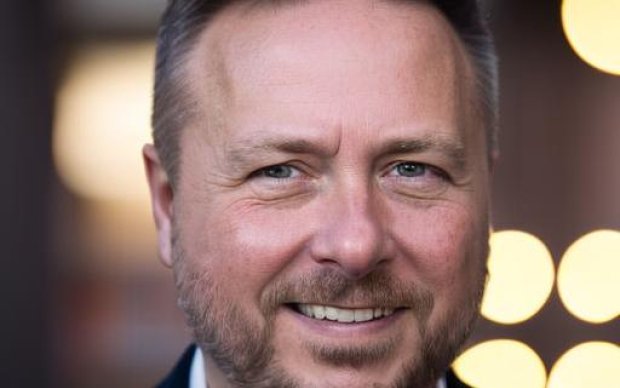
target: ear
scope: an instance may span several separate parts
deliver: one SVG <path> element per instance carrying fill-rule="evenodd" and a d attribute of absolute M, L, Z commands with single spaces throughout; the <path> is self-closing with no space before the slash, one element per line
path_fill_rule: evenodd
<path fill-rule="evenodd" d="M 172 267 L 172 231 L 173 209 L 173 190 L 168 176 L 160 161 L 157 151 L 153 145 L 148 144 L 143 147 L 143 159 L 150 192 L 152 210 L 157 230 L 160 259 L 166 267 Z"/>

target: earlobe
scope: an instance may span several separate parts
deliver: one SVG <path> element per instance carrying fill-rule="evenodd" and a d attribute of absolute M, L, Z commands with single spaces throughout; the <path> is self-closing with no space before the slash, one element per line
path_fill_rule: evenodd
<path fill-rule="evenodd" d="M 164 265 L 168 267 L 172 267 L 172 239 L 173 205 L 173 190 L 168 175 L 165 170 L 160 161 L 157 151 L 154 146 L 150 144 L 146 144 L 143 148 L 143 157 L 146 175 L 150 192 L 152 210 L 157 230 L 160 257 Z"/>

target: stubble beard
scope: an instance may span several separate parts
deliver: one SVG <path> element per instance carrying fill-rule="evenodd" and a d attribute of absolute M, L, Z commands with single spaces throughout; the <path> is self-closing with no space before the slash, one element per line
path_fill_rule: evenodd
<path fill-rule="evenodd" d="M 416 349 L 412 349 L 410 358 L 402 362 L 399 375 L 385 387 L 402 388 L 419 388 L 431 386 L 445 371 L 473 329 L 477 318 L 487 269 L 483 264 L 471 296 L 469 305 L 446 313 L 438 327 L 428 329 L 427 322 L 434 305 L 433 293 L 416 285 L 403 283 L 383 272 L 374 272 L 363 279 L 352 281 L 336 270 L 325 269 L 309 274 L 302 278 L 282 280 L 272 284 L 262 295 L 260 309 L 263 318 L 252 317 L 250 313 L 239 306 L 235 298 L 220 287 L 220 283 L 206 270 L 198 270 L 188 264 L 197 262 L 188 258 L 178 238 L 173 238 L 174 271 L 179 303 L 194 334 L 196 342 L 224 374 L 231 385 L 235 387 L 293 388 L 311 386 L 286 370 L 274 356 L 273 331 L 276 311 L 284 304 L 293 301 L 313 300 L 320 304 L 329 304 L 337 301 L 357 299 L 368 301 L 377 306 L 391 306 L 395 304 L 410 307 L 414 313 L 421 342 L 416 355 Z M 312 343 L 303 344 L 316 363 L 337 367 L 358 369 L 376 364 L 391 357 L 399 344 L 395 339 L 375 346 L 337 347 L 322 346 Z"/>

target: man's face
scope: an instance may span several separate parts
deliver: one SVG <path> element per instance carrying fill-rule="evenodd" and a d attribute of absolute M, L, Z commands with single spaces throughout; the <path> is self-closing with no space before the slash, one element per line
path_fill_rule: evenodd
<path fill-rule="evenodd" d="M 212 386 L 245 382 L 257 386 L 428 386 L 448 365 L 476 317 L 483 282 L 487 243 L 488 172 L 484 128 L 476 113 L 472 71 L 461 46 L 446 21 L 431 6 L 364 1 L 315 1 L 304 4 L 271 6 L 238 5 L 222 11 L 202 35 L 186 66 L 186 77 L 199 112 L 182 132 L 180 175 L 166 216 L 159 215 L 160 242 L 172 238 L 172 253 L 162 248 L 163 259 L 174 266 L 181 304 L 206 355 L 207 372 Z"/>

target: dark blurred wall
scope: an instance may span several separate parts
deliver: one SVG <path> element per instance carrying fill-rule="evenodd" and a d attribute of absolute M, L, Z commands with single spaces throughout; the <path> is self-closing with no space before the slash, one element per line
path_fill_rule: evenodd
<path fill-rule="evenodd" d="M 49 294 L 48 220 L 49 184 L 52 169 L 50 151 L 52 96 L 50 65 L 51 30 L 46 6 L 49 2 L 42 0 L 1 0 L 0 5 L 0 125 L 2 136 L 0 142 L 0 176 L 2 187 L 0 191 L 0 225 L 2 268 L 0 278 L 0 292 L 3 302 L 0 330 L 2 337 L 0 368 L 0 386 L 5 387 L 44 387 L 50 385 L 49 356 L 50 343 L 48 313 L 50 303 Z"/>
<path fill-rule="evenodd" d="M 574 53 L 564 35 L 561 18 L 561 1 L 496 1 L 492 2 L 492 24 L 500 59 L 501 99 L 500 140 L 501 156 L 494 172 L 493 221 L 496 230 L 517 229 L 532 233 L 546 243 L 552 254 L 557 269 L 564 253 L 571 243 L 586 233 L 599 229 L 620 230 L 620 203 L 617 199 L 620 192 L 620 112 L 617 108 L 620 97 L 620 77 L 603 73 L 589 66 Z M 540 313 L 522 324 L 505 326 L 483 320 L 480 331 L 486 337 L 515 338 L 532 346 L 542 358 L 549 370 L 560 356 L 571 347 L 583 342 L 596 340 L 618 343 L 619 320 L 597 325 L 588 324 L 572 316 L 563 305 L 554 286 L 551 297 Z"/>

